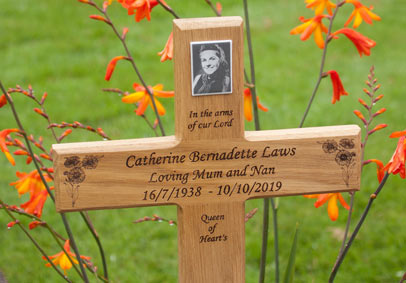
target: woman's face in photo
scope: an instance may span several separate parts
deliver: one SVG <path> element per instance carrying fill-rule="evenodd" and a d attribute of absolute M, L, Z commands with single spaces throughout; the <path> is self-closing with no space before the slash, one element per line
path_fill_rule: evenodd
<path fill-rule="evenodd" d="M 205 50 L 200 53 L 201 64 L 204 71 L 206 73 L 209 75 L 213 74 L 219 67 L 220 63 L 220 59 L 218 56 L 218 52 L 213 50 Z"/>

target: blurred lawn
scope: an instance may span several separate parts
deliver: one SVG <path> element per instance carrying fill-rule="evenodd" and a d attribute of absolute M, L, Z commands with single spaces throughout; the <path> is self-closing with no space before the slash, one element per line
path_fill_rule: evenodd
<path fill-rule="evenodd" d="M 90 20 L 87 16 L 96 12 L 90 7 L 74 1 L 18 1 L 0 0 L 0 79 L 7 88 L 18 84 L 24 87 L 31 83 L 38 96 L 48 91 L 47 110 L 54 122 L 79 122 L 101 128 L 111 137 L 117 139 L 154 136 L 143 120 L 134 115 L 132 107 L 121 103 L 117 95 L 102 92 L 101 88 L 116 87 L 130 91 L 133 82 L 138 80 L 127 62 L 119 62 L 110 82 L 103 81 L 106 65 L 112 57 L 124 54 L 122 47 L 106 24 Z M 405 33 L 406 21 L 406 6 L 403 0 L 384 1 L 376 0 L 364 0 L 367 6 L 372 5 L 383 20 L 371 26 L 363 23 L 358 30 L 378 43 L 370 56 L 360 58 L 354 46 L 342 36 L 329 46 L 326 70 L 334 69 L 339 72 L 346 89 L 350 94 L 335 105 L 331 104 L 331 83 L 327 80 L 323 81 L 305 126 L 317 126 L 359 123 L 351 111 L 362 108 L 357 101 L 359 97 L 365 97 L 362 91 L 370 66 L 374 65 L 384 98 L 376 108 L 385 107 L 389 110 L 375 120 L 390 126 L 374 135 L 368 142 L 366 158 L 377 158 L 386 162 L 394 151 L 396 141 L 388 139 L 390 132 L 406 129 L 406 88 L 404 83 L 406 76 Z M 298 37 L 289 35 L 290 29 L 299 24 L 298 16 L 311 17 L 312 11 L 305 9 L 303 1 L 259 0 L 249 2 L 250 8 L 258 91 L 262 102 L 270 108 L 269 113 L 261 113 L 261 129 L 297 128 L 317 77 L 321 52 L 312 39 L 302 43 Z M 172 219 L 176 219 L 176 207 L 155 207 L 89 212 L 108 255 L 109 270 L 113 282 L 177 282 L 177 227 L 161 223 L 132 224 L 133 220 L 154 214 Z M 336 282 L 397 282 L 406 270 L 406 256 L 403 250 L 406 237 L 405 196 L 405 181 L 396 176 L 390 178 L 384 190 L 375 203 L 366 222 L 340 270 Z M 281 273 L 285 269 L 296 222 L 300 223 L 295 282 L 326 282 L 340 246 L 340 236 L 344 230 L 347 212 L 340 208 L 340 218 L 335 222 L 329 221 L 325 206 L 315 210 L 312 200 L 301 197 L 279 198 L 279 221 Z M 153 9 L 151 22 L 144 21 L 137 23 L 116 3 L 110 9 L 111 17 L 119 27 L 129 26 L 128 44 L 148 84 L 164 83 L 166 89 L 173 89 L 172 62 L 160 63 L 156 53 L 162 49 L 171 30 L 171 16 L 159 7 Z M 57 282 L 61 281 L 54 271 L 45 267 L 40 255 L 17 226 L 9 231 L 5 227 L 10 220 L 4 212 L 0 212 L 0 269 L 10 282 Z M 253 200 L 246 203 L 247 211 L 259 206 L 259 213 L 246 225 L 246 282 L 257 282 L 260 247 L 262 200 Z M 13 96 L 25 127 L 32 134 L 45 136 L 48 148 L 52 142 L 50 132 L 45 129 L 47 123 L 33 112 L 34 104 L 21 95 Z M 1 199 L 10 204 L 20 204 L 26 201 L 26 196 L 19 199 L 14 189 L 7 184 L 16 179 L 15 171 L 34 170 L 19 159 L 16 168 L 9 165 L 2 154 L 0 160 Z M 68 217 L 73 227 L 82 254 L 91 256 L 96 265 L 101 267 L 97 248 L 78 214 L 72 212 Z M 374 165 L 369 165 L 364 172 L 361 192 L 357 193 L 353 222 L 358 219 L 377 183 Z M 181 17 L 214 16 L 204 1 L 173 1 L 167 1 Z M 39 228 L 31 232 L 50 255 L 60 251 L 46 231 Z M 43 217 L 64 235 L 64 230 L 51 202 L 47 202 Z M 169 113 L 162 118 L 167 132 L 173 134 L 174 126 L 173 100 L 161 99 Z M 242 1 L 223 0 L 224 15 L 242 15 Z M 0 129 L 15 127 L 15 123 L 7 106 L 0 110 Z M 269 240 L 269 252 L 266 282 L 273 282 L 274 275 L 273 236 Z M 77 129 L 66 141 L 83 141 L 98 140 L 98 136 Z M 353 8 L 348 5 L 340 11 L 334 29 L 340 28 Z M 253 123 L 247 123 L 246 129 L 253 130 Z M 72 280 L 79 281 L 72 270 Z M 30 222 L 22 218 L 24 224 Z"/>

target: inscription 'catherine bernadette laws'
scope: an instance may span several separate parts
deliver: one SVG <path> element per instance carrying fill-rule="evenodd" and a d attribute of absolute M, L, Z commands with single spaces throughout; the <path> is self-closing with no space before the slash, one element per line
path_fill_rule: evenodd
<path fill-rule="evenodd" d="M 185 163 L 187 160 L 192 163 L 201 162 L 212 161 L 235 160 L 239 159 L 244 160 L 254 159 L 258 157 L 265 158 L 292 156 L 296 155 L 296 147 L 286 148 L 271 148 L 270 146 L 266 146 L 261 151 L 259 156 L 257 150 L 234 147 L 229 151 L 203 153 L 199 151 L 193 151 L 188 154 L 174 154 L 171 152 L 166 155 L 159 155 L 155 152 L 152 152 L 148 155 L 141 156 L 131 155 L 126 159 L 126 168 L 132 168 L 142 166 L 172 164 L 178 164 Z"/>

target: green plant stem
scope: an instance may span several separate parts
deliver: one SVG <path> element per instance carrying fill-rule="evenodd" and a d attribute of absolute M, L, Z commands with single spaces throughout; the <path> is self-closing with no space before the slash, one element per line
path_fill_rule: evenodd
<path fill-rule="evenodd" d="M 247 0 L 243 0 L 246 30 L 248 47 L 249 55 L 250 69 L 251 79 L 251 83 L 253 87 L 249 89 L 251 90 L 253 107 L 254 117 L 255 128 L 256 130 L 260 130 L 260 125 L 258 112 L 257 97 L 256 90 L 256 86 L 255 69 L 253 51 L 251 37 L 249 18 L 248 7 Z"/>
<path fill-rule="evenodd" d="M 337 260 L 339 260 L 338 259 L 342 253 L 345 247 L 345 243 L 346 244 L 349 231 L 351 222 L 352 215 L 354 203 L 355 197 L 355 192 L 350 192 L 351 198 L 350 197 L 350 202 L 349 211 L 347 219 L 346 226 L 342 242 Z"/>
<path fill-rule="evenodd" d="M 117 30 L 116 28 L 109 17 L 106 11 L 105 11 L 96 5 L 94 6 L 102 13 L 103 13 L 106 18 L 109 22 L 114 32 L 121 42 L 124 48 L 127 55 L 128 60 L 131 62 L 132 66 L 136 73 L 141 83 L 150 97 L 155 114 L 158 121 L 159 128 L 160 128 L 162 136 L 166 136 L 166 134 L 156 105 L 155 98 L 153 94 L 148 86 L 145 82 L 138 68 L 135 63 L 134 59 L 131 54 L 125 41 L 125 37 L 124 39 Z"/>
<path fill-rule="evenodd" d="M 79 266 L 83 275 L 83 280 L 87 283 L 89 282 L 86 271 L 84 268 L 84 264 L 80 256 L 80 253 L 76 244 L 72 231 L 68 222 L 65 214 L 61 212 L 61 216 L 65 227 L 68 234 L 68 238 L 70 239 L 70 244 L 72 247 L 75 253 L 76 257 L 78 261 Z"/>
<path fill-rule="evenodd" d="M 401 279 L 399 283 L 402 283 L 406 281 L 406 272 L 405 272 Z"/>
<path fill-rule="evenodd" d="M 364 162 L 365 150 L 368 139 L 370 134 L 369 133 L 369 126 L 370 126 L 372 122 L 374 117 L 372 112 L 372 108 L 374 104 L 374 100 L 375 92 L 374 87 L 370 87 L 370 88 L 372 92 L 370 96 L 370 104 L 368 110 L 368 115 L 369 119 L 365 125 L 365 136 L 364 141 L 361 145 L 361 175 L 363 170 Z M 353 209 L 354 201 L 356 192 L 352 192 L 351 195 L 349 214 L 347 220 L 346 227 L 342 243 L 337 259 L 337 261 L 340 256 L 344 250 L 348 235 L 351 222 L 351 218 Z M 373 78 L 373 65 L 370 70 L 372 76 Z M 369 78 L 369 82 L 373 85 L 374 85 L 373 80 Z"/>
<path fill-rule="evenodd" d="M 91 222 L 87 212 L 85 211 L 86 212 L 81 212 L 80 214 L 84 220 L 84 221 L 89 229 L 95 240 L 98 246 L 100 254 L 102 261 L 104 273 L 104 277 L 108 280 L 108 273 L 107 262 L 105 256 L 104 250 L 100 240 L 100 238 L 93 225 L 92 222 Z"/>
<path fill-rule="evenodd" d="M 80 272 L 77 268 L 75 264 L 71 261 L 71 257 L 70 256 L 64 248 L 63 244 L 60 243 L 59 240 L 66 241 L 66 239 L 64 238 L 54 230 L 45 222 L 44 223 L 41 219 L 34 215 L 26 213 L 26 212 L 21 210 L 11 209 L 6 205 L 3 201 L 0 207 L 6 208 L 9 212 L 13 212 L 27 217 L 43 223 L 43 225 L 51 234 L 61 249 L 63 251 L 70 261 L 72 265 L 79 275 L 83 278 Z"/>
<path fill-rule="evenodd" d="M 364 211 L 353 232 L 350 237 L 350 238 L 343 251 L 339 256 L 333 268 L 329 278 L 329 283 L 335 282 L 334 281 L 335 277 L 344 259 L 354 240 L 357 235 L 367 216 L 374 200 L 375 200 L 384 186 L 390 174 L 386 173 L 374 194 L 371 195 L 368 203 Z"/>
<path fill-rule="evenodd" d="M 275 283 L 278 283 L 279 281 L 279 246 L 278 227 L 278 223 L 277 219 L 278 214 L 278 210 L 277 205 L 276 207 L 273 197 L 271 200 L 271 204 L 273 215 L 273 221 L 274 237 L 274 241 L 275 261 Z"/>
<path fill-rule="evenodd" d="M 328 44 L 330 40 L 330 36 L 333 24 L 333 22 L 337 14 L 340 7 L 339 1 L 338 0 L 337 5 L 337 6 L 330 20 L 330 22 L 328 30 L 324 44 L 324 47 L 320 66 L 319 75 L 316 84 L 314 88 L 306 109 L 300 123 L 299 128 L 302 128 L 304 124 L 306 118 L 310 110 L 312 104 L 317 92 L 323 77 L 324 68 L 326 59 L 327 51 Z"/>
<path fill-rule="evenodd" d="M 144 115 L 140 115 L 145 121 L 150 128 L 152 129 L 155 134 L 156 137 L 159 137 L 159 135 L 154 127 L 145 115 L 143 114 Z"/>
<path fill-rule="evenodd" d="M 67 240 L 59 234 L 49 225 L 41 219 L 34 215 L 25 212 L 25 211 L 17 209 L 12 208 L 6 204 L 4 204 L 4 206 L 0 204 L 0 208 L 4 207 L 5 206 L 8 211 L 33 219 L 42 223 L 41 226 L 46 228 L 57 241 L 57 237 L 58 238 L 63 241 Z M 93 270 L 88 264 L 87 262 L 84 262 L 89 271 L 90 271 L 95 274 L 98 278 L 105 282 L 108 282 L 108 279 L 105 278 L 98 274 L 97 275 L 97 271 Z M 62 244 L 58 241 L 58 245 L 61 247 L 65 254 L 67 254 Z M 74 268 L 77 268 L 76 265 L 73 265 Z"/>
<path fill-rule="evenodd" d="M 262 242 L 261 249 L 260 268 L 259 283 L 263 283 L 265 278 L 266 263 L 267 249 L 267 245 L 269 226 L 269 198 L 264 198 L 263 205 L 263 212 L 262 233 Z"/>
<path fill-rule="evenodd" d="M 35 166 L 45 187 L 53 202 L 55 202 L 55 199 L 48 185 L 35 157 L 30 143 L 28 139 L 27 135 L 16 111 L 15 106 L 12 100 L 9 96 L 2 83 L 0 79 L 0 90 L 4 93 L 5 97 L 11 108 L 16 122 L 20 131 L 24 138 L 28 150 Z M 77 259 L 79 263 L 83 278 L 84 282 L 89 282 L 78 250 L 69 224 L 66 219 L 64 213 L 60 213 L 64 224 L 65 229 L 68 233 L 71 245 L 75 252 Z M 73 262 L 69 255 L 68 257 L 71 262 Z"/>
<path fill-rule="evenodd" d="M 157 0 L 158 3 L 166 10 L 170 13 L 177 19 L 179 19 L 179 17 L 173 10 L 173 9 L 166 5 L 161 2 L 163 1 Z"/>
<path fill-rule="evenodd" d="M 16 223 L 20 228 L 32 242 L 34 245 L 46 259 L 60 276 L 66 281 L 69 282 L 71 282 L 55 265 L 45 252 L 36 241 L 30 234 L 27 230 L 12 214 L 7 208 L 6 204 L 0 199 L 0 202 L 1 206 L 13 221 L 16 221 Z"/>
<path fill-rule="evenodd" d="M 221 17 L 221 15 L 217 10 L 216 8 L 210 0 L 205 0 L 205 2 L 209 5 L 216 15 L 217 17 Z"/>
<path fill-rule="evenodd" d="M 99 237 L 87 213 L 88 212 L 82 212 L 81 210 L 80 214 L 82 217 L 85 223 L 95 240 L 97 245 L 98 245 L 99 250 L 102 261 L 103 266 L 104 278 L 108 279 L 108 273 L 107 262 L 105 257 L 104 250 Z M 54 135 L 56 141 L 59 145 L 60 141 L 56 138 L 56 135 Z M 49 118 L 48 119 L 49 124 L 50 126 L 51 122 Z M 73 263 L 71 264 L 75 267 L 76 267 Z"/>
<path fill-rule="evenodd" d="M 257 131 L 260 130 L 260 124 L 259 120 L 256 87 L 255 69 L 253 52 L 251 36 L 249 19 L 248 6 L 247 0 L 243 0 L 245 20 L 247 38 L 249 55 L 250 69 L 251 79 L 249 82 L 253 86 L 249 88 L 251 90 L 253 107 L 255 128 Z M 269 198 L 265 198 L 264 201 L 263 222 L 262 233 L 262 245 L 261 249 L 260 270 L 259 282 L 263 283 L 265 279 L 266 260 L 267 254 L 267 245 L 269 225 Z M 274 235 L 275 264 L 275 277 L 278 283 L 279 277 L 279 258 L 277 216 L 277 212 L 274 208 L 274 203 L 271 198 L 272 206 L 274 229 Z M 244 75 L 248 81 L 248 76 L 244 70 Z"/>

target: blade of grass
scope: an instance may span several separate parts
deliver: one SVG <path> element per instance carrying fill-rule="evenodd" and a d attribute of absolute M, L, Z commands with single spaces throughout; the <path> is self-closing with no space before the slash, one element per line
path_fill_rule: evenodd
<path fill-rule="evenodd" d="M 291 283 L 293 282 L 295 267 L 296 252 L 297 248 L 297 244 L 299 229 L 299 223 L 297 223 L 296 226 L 294 237 L 292 244 L 290 253 L 287 267 L 285 272 L 284 281 L 282 282 L 287 283 Z"/>

